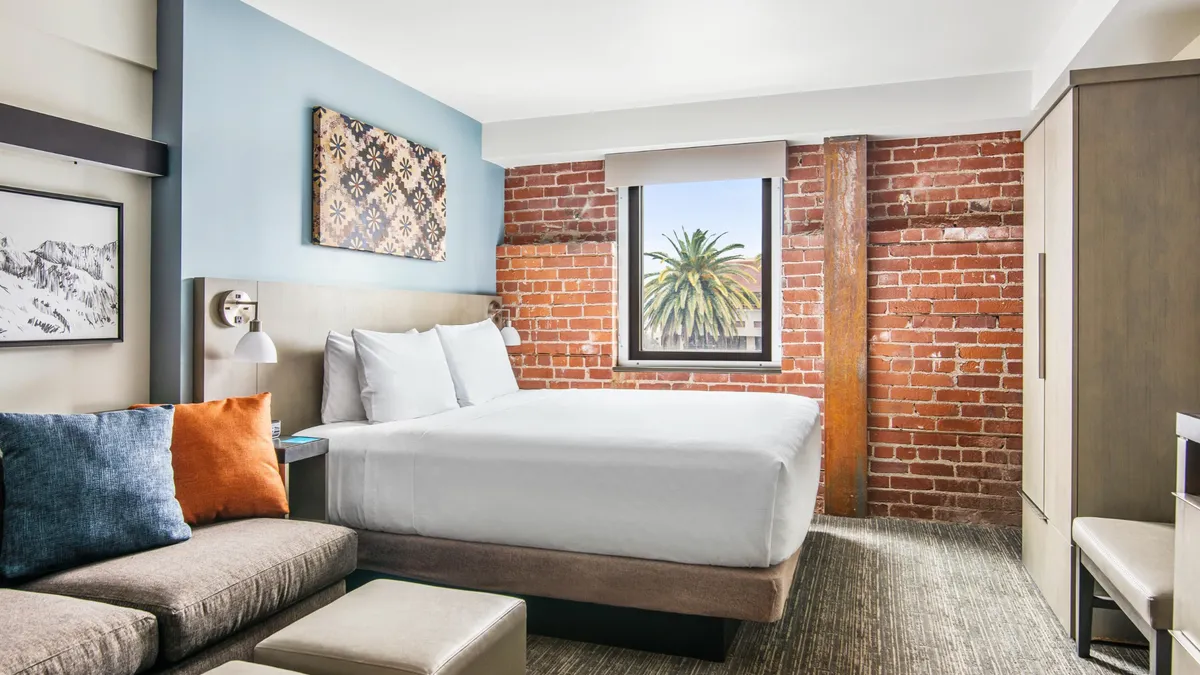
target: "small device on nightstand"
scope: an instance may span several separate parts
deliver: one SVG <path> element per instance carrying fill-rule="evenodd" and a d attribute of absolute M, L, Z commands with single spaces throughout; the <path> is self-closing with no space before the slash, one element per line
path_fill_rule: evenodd
<path fill-rule="evenodd" d="M 278 461 L 281 467 L 288 498 L 291 518 L 298 520 L 326 521 L 326 465 L 329 443 L 328 439 L 302 436 L 291 436 L 275 439 L 274 443 Z"/>

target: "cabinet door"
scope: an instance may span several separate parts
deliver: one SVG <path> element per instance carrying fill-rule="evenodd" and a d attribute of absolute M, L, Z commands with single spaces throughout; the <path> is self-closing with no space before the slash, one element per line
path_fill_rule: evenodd
<path fill-rule="evenodd" d="M 1078 88 L 1077 271 L 1076 511 L 1077 515 L 1169 522 L 1175 514 L 1170 494 L 1175 478 L 1174 413 L 1200 409 L 1200 246 L 1200 76 L 1126 81 Z"/>
<path fill-rule="evenodd" d="M 1027 499 L 1039 510 L 1044 511 L 1044 391 L 1043 332 L 1045 239 L 1044 234 L 1044 198 L 1045 124 L 1038 126 L 1025 141 L 1024 227 L 1023 320 L 1023 404 L 1022 489 Z"/>
<path fill-rule="evenodd" d="M 1069 540 L 1074 509 L 1074 371 L 1075 367 L 1074 332 L 1075 257 L 1074 252 L 1074 97 L 1071 91 L 1045 119 L 1045 201 L 1044 205 L 1045 263 L 1045 332 L 1044 477 L 1044 512 L 1052 525 Z"/>

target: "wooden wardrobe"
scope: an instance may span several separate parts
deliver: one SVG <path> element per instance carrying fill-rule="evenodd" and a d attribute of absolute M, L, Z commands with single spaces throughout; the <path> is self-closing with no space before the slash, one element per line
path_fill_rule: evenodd
<path fill-rule="evenodd" d="M 1200 60 L 1074 71 L 1065 94 L 1025 138 L 1025 160 L 1023 412 L 1023 562 L 1062 624 L 1074 635 L 1072 518 L 1086 516 L 1172 522 L 1176 455 L 1175 413 L 1200 410 L 1200 64 Z"/>

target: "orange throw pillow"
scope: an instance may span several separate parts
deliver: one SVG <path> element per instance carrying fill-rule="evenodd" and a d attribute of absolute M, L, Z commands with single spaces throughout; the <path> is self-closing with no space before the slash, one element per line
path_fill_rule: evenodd
<path fill-rule="evenodd" d="M 196 525 L 222 520 L 255 517 L 280 517 L 290 513 L 272 439 L 270 405 L 270 392 L 255 396 L 225 399 L 201 403 L 176 405 L 171 449 L 177 500 L 181 506 L 186 522 Z"/>

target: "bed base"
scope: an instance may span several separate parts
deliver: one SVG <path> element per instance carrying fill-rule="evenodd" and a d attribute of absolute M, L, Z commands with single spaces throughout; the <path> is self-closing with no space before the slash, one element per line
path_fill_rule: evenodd
<path fill-rule="evenodd" d="M 571 552 L 358 530 L 358 568 L 403 578 L 454 587 L 531 597 L 554 598 L 598 605 L 641 609 L 665 613 L 771 623 L 782 618 L 800 551 L 775 566 L 764 568 L 735 568 Z"/>
<path fill-rule="evenodd" d="M 528 606 L 528 631 L 534 634 L 717 661 L 723 660 L 742 620 L 769 623 L 782 618 L 800 552 L 769 568 L 733 568 L 560 551 L 358 530 L 358 570 L 350 579 L 351 586 L 375 578 L 395 578 L 433 585 L 498 593 L 524 598 Z"/>
<path fill-rule="evenodd" d="M 527 630 L 529 634 L 718 662 L 724 662 L 742 622 L 736 619 L 690 615 L 518 594 L 510 594 L 525 600 L 527 607 Z M 430 583 L 359 569 L 347 577 L 347 588 L 351 590 L 376 579 L 394 579 L 419 583 Z"/>

